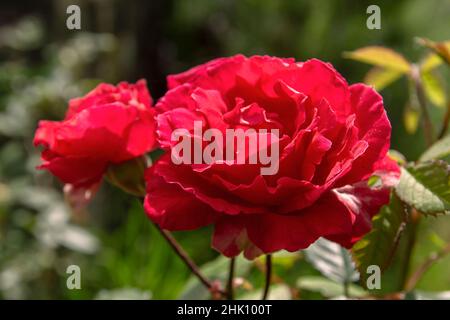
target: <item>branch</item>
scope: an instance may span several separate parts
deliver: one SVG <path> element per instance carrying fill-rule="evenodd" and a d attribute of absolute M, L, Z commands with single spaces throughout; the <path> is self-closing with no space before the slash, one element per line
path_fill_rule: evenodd
<path fill-rule="evenodd" d="M 405 290 L 408 292 L 414 289 L 419 281 L 429 268 L 437 261 L 442 258 L 446 255 L 450 253 L 450 243 L 443 248 L 443 249 L 438 252 L 435 252 L 431 254 L 430 255 L 416 270 L 411 276 L 407 282 L 405 286 Z"/>
<path fill-rule="evenodd" d="M 409 217 L 409 227 L 410 229 L 408 235 L 408 241 L 406 245 L 406 251 L 404 260 L 405 262 L 402 269 L 402 282 L 406 287 L 407 277 L 411 264 L 414 247 L 416 243 L 417 237 L 418 226 L 421 218 L 421 214 L 414 209 L 411 209 Z"/>
<path fill-rule="evenodd" d="M 204 286 L 210 290 L 213 295 L 217 293 L 223 296 L 225 295 L 225 292 L 219 288 L 218 288 L 216 284 L 208 280 L 201 272 L 199 268 L 195 263 L 184 250 L 181 246 L 169 231 L 161 229 L 156 223 L 154 225 L 156 228 L 169 244 L 173 248 L 175 252 L 191 271 L 200 281 Z"/>
<path fill-rule="evenodd" d="M 227 284 L 227 289 L 226 291 L 228 300 L 233 300 L 234 298 L 233 286 L 234 284 L 234 272 L 236 259 L 234 257 L 230 259 L 230 263 L 228 279 Z"/>
<path fill-rule="evenodd" d="M 404 202 L 401 202 L 401 203 L 403 209 L 402 222 L 400 223 L 399 228 L 398 228 L 394 239 L 393 244 L 389 252 L 388 257 L 385 262 L 381 268 L 382 272 L 386 270 L 391 264 L 393 260 L 395 254 L 399 246 L 401 238 L 406 228 L 408 220 L 409 214 L 408 210 Z"/>
<path fill-rule="evenodd" d="M 266 256 L 266 265 L 265 276 L 266 274 L 265 281 L 265 285 L 263 293 L 262 300 L 266 300 L 268 296 L 270 286 L 271 282 L 272 268 L 272 261 L 271 256 L 272 255 L 268 254 Z"/>

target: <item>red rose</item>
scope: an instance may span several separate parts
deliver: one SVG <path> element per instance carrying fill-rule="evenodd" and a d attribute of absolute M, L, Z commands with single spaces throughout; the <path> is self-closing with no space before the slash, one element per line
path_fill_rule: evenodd
<path fill-rule="evenodd" d="M 284 249 L 294 251 L 305 248 L 322 236 L 349 247 L 370 230 L 372 218 L 389 199 L 389 189 L 399 176 L 399 168 L 387 155 L 390 141 L 391 127 L 385 112 L 381 96 L 371 88 L 362 84 L 348 85 L 345 80 L 331 65 L 315 59 L 306 62 L 262 56 L 245 57 L 238 55 L 233 57 L 217 59 L 183 73 L 167 77 L 169 90 L 156 106 L 159 143 L 168 152 L 146 173 L 147 187 L 145 206 L 148 216 L 163 228 L 170 230 L 188 230 L 214 223 L 213 247 L 227 256 L 234 256 L 243 251 L 247 258 Z M 279 168 L 275 175 L 261 175 L 261 165 L 218 162 L 205 165 L 174 164 L 170 154 L 175 145 L 170 136 L 175 128 L 184 128 L 193 133 L 194 121 L 201 121 L 205 129 L 214 128 L 224 131 L 230 128 L 279 129 Z M 379 175 L 381 183 L 369 188 L 366 180 L 373 175 Z"/>
<path fill-rule="evenodd" d="M 119 164 L 142 155 L 151 150 L 155 143 L 154 109 L 152 107 L 152 99 L 147 89 L 145 80 L 140 80 L 136 84 L 120 83 L 116 86 L 102 83 L 84 97 L 72 99 L 69 103 L 69 107 L 65 119 L 59 122 L 51 121 L 40 121 L 34 140 L 34 145 L 43 145 L 42 159 L 43 163 L 39 168 L 48 170 L 65 183 L 71 184 L 75 188 L 89 188 L 97 184 L 111 164 Z"/>

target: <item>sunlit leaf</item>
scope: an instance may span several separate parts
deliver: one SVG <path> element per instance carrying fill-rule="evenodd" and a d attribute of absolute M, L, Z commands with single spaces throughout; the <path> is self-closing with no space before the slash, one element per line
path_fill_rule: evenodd
<path fill-rule="evenodd" d="M 442 82 L 436 75 L 431 72 L 422 72 L 421 76 L 424 89 L 427 96 L 433 104 L 439 107 L 444 107 L 446 103 L 446 97 L 445 90 L 444 86 Z"/>
<path fill-rule="evenodd" d="M 406 214 L 403 205 L 396 195 L 392 195 L 390 203 L 382 208 L 380 212 L 373 220 L 373 227 L 370 233 L 366 234 L 362 239 L 355 244 L 352 250 L 353 256 L 361 276 L 361 282 L 365 284 L 368 276 L 367 272 L 367 268 L 371 265 L 379 266 L 382 271 L 388 268 L 391 261 L 400 237 L 406 222 Z"/>
<path fill-rule="evenodd" d="M 374 86 L 376 90 L 380 91 L 402 76 L 403 72 L 395 70 L 378 67 L 374 67 L 369 70 L 364 79 L 364 83 Z"/>
<path fill-rule="evenodd" d="M 421 69 L 423 72 L 427 72 L 437 67 L 443 63 L 443 60 L 438 54 L 434 53 L 429 53 L 422 61 L 420 64 Z M 444 41 L 446 42 L 441 42 L 441 45 L 450 50 L 450 41 Z"/>
<path fill-rule="evenodd" d="M 301 255 L 297 252 L 290 252 L 283 250 L 272 254 L 272 261 L 273 265 L 279 265 L 284 267 L 285 268 L 289 268 L 293 266 L 298 259 L 300 259 Z M 265 260 L 265 256 L 261 256 L 260 259 Z"/>
<path fill-rule="evenodd" d="M 446 136 L 433 144 L 430 148 L 423 153 L 419 160 L 420 161 L 425 162 L 423 161 L 436 160 L 444 160 L 450 163 L 450 135 Z"/>
<path fill-rule="evenodd" d="M 306 257 L 309 262 L 326 277 L 334 281 L 342 284 L 345 283 L 350 283 L 357 280 L 360 276 L 356 270 L 350 254 L 348 250 L 335 243 L 322 238 L 321 238 L 305 250 Z"/>
<path fill-rule="evenodd" d="M 384 47 L 378 46 L 371 46 L 367 47 L 364 47 L 351 52 L 345 52 L 344 57 L 381 67 L 398 71 L 402 73 L 406 73 L 409 72 L 411 67 L 408 61 L 400 54 L 390 49 Z"/>
<path fill-rule="evenodd" d="M 450 41 L 439 42 L 435 42 L 428 39 L 422 38 L 418 38 L 417 41 L 420 44 L 432 50 L 434 52 L 428 55 L 421 63 L 421 69 L 426 72 L 438 66 L 443 62 L 450 64 Z"/>
<path fill-rule="evenodd" d="M 431 162 L 420 163 L 416 165 L 410 165 L 402 168 L 400 181 L 396 188 L 396 191 L 401 200 L 424 214 L 436 215 L 437 214 L 446 214 L 450 213 L 450 169 L 449 164 L 443 161 L 429 161 Z"/>
<path fill-rule="evenodd" d="M 404 108 L 403 119 L 403 120 L 406 131 L 410 134 L 414 134 L 417 131 L 419 123 L 419 111 L 408 106 Z"/>

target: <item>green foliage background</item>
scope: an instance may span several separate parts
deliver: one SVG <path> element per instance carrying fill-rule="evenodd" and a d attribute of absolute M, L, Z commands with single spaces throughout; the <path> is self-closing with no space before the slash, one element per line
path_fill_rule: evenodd
<path fill-rule="evenodd" d="M 450 39 L 450 0 L 348 1 L 318 0 L 312 1 L 238 0 L 66 1 L 24 1 L 20 7 L 15 1 L 3 1 L 0 5 L 0 299 L 50 299 L 133 298 L 171 299 L 180 297 L 205 298 L 205 291 L 189 277 L 189 273 L 149 222 L 137 200 L 133 200 L 105 182 L 87 210 L 72 210 L 64 201 L 61 185 L 47 173 L 35 171 L 40 156 L 32 145 L 32 137 L 39 119 L 62 119 L 69 98 L 84 94 L 100 82 L 134 81 L 141 77 L 147 78 L 154 99 L 159 97 L 165 92 L 165 78 L 167 74 L 179 72 L 215 57 L 236 54 L 265 54 L 305 60 L 314 57 L 331 62 L 350 83 L 361 81 L 370 67 L 341 57 L 343 52 L 370 45 L 382 45 L 400 52 L 410 61 L 417 61 L 426 52 L 412 40 L 418 36 L 440 41 Z M 282 252 L 274 257 L 275 275 L 284 281 L 275 285 L 272 298 L 320 298 L 342 296 L 342 288 L 327 276 L 327 272 L 316 268 L 305 252 L 289 254 Z M 393 127 L 392 148 L 398 150 L 410 160 L 415 160 L 425 148 L 421 130 L 412 135 L 406 132 L 403 122 L 403 107 L 408 99 L 406 79 L 402 79 L 381 92 Z M 177 233 L 177 237 L 196 261 L 214 277 L 225 278 L 226 262 L 210 248 L 210 230 L 206 228 L 195 232 Z M 413 255 L 413 268 L 445 243 L 450 242 L 450 217 L 422 218 Z M 450 291 L 450 256 L 436 263 L 419 282 L 418 289 L 424 291 Z M 238 260 L 238 274 L 246 279 L 238 292 L 240 297 L 256 298 L 262 285 L 261 261 L 250 262 Z M 382 293 L 399 291 L 408 271 L 402 263 L 402 251 L 408 238 L 408 232 L 401 243 L 398 258 L 383 278 Z M 79 4 L 82 11 L 82 31 L 70 31 L 65 28 L 65 8 L 70 4 Z M 66 289 L 66 267 L 71 264 L 80 265 L 82 272 L 82 290 Z M 366 29 L 366 9 L 371 3 L 381 6 L 382 30 Z M 437 128 L 440 123 L 444 109 L 433 108 L 432 117 Z M 450 81 L 449 71 L 442 68 L 448 93 Z M 360 294 L 361 287 L 351 290 L 356 295 Z"/>

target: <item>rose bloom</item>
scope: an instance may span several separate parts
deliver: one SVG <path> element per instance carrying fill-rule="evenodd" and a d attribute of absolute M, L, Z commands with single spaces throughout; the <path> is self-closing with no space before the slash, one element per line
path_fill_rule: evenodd
<path fill-rule="evenodd" d="M 389 201 L 390 189 L 399 176 L 398 166 L 386 156 L 390 143 L 391 127 L 384 108 L 381 96 L 370 87 L 363 84 L 348 85 L 344 78 L 329 64 L 315 59 L 304 62 L 265 56 L 237 56 L 217 59 L 183 73 L 168 77 L 168 93 L 156 104 L 158 138 L 161 145 L 167 152 L 146 174 L 147 188 L 145 207 L 148 216 L 161 227 L 170 230 L 189 230 L 214 224 L 213 247 L 228 257 L 237 256 L 242 250 L 249 260 L 263 253 L 271 253 L 282 249 L 293 251 L 305 248 L 322 236 L 349 248 L 370 230 L 372 217 Z M 171 132 L 178 127 L 192 130 L 194 121 L 202 121 L 204 129 L 217 128 L 224 131 L 228 128 L 280 129 L 279 171 L 274 175 L 260 175 L 260 165 L 217 162 L 207 165 L 173 164 L 169 153 L 175 142 L 171 141 Z M 371 187 L 367 180 L 374 175 L 379 177 L 378 183 Z"/>
<path fill-rule="evenodd" d="M 155 133 L 154 110 L 152 106 L 152 99 L 147 89 L 145 80 L 141 80 L 134 84 L 122 82 L 116 86 L 103 83 L 83 97 L 70 100 L 68 109 L 64 121 L 41 121 L 34 137 L 34 144 L 44 146 L 41 158 L 43 163 L 38 168 L 48 170 L 62 181 L 76 189 L 88 189 L 98 184 L 110 165 L 120 164 L 131 159 L 139 157 L 153 148 L 156 142 Z"/>

